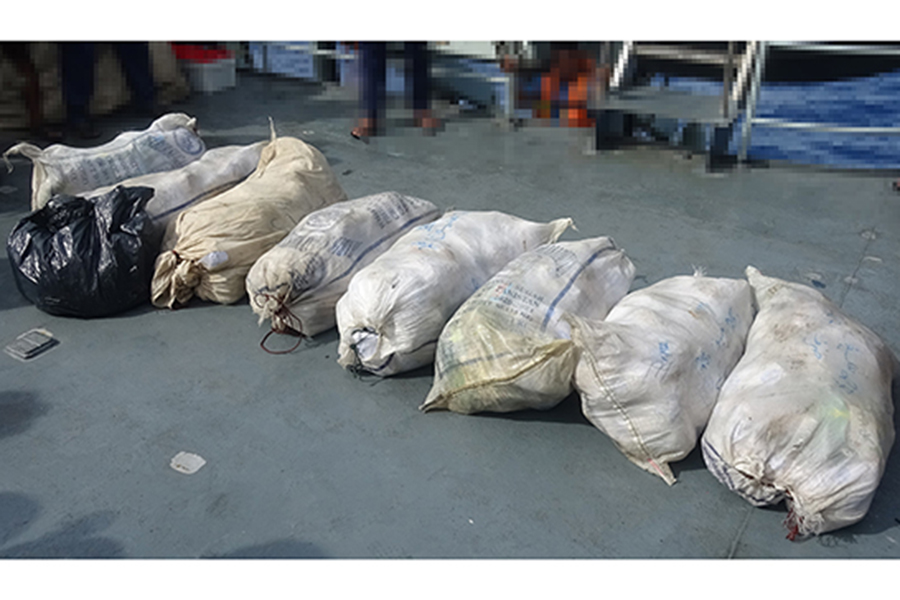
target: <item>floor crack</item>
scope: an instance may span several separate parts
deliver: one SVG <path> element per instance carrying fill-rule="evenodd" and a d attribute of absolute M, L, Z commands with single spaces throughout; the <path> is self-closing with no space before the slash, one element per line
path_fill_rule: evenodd
<path fill-rule="evenodd" d="M 867 254 L 868 249 L 872 242 L 877 236 L 874 227 L 863 231 L 862 236 L 866 239 L 866 243 L 860 255 L 860 258 L 854 270 L 850 276 L 844 280 L 846 284 L 843 290 L 838 304 L 839 308 L 842 308 L 847 295 L 857 281 L 856 276 L 864 261 Z"/>
<path fill-rule="evenodd" d="M 733 540 L 729 548 L 726 558 L 729 559 L 733 559 L 741 538 L 748 524 L 750 518 L 754 511 L 754 508 L 751 504 L 747 509 L 744 519 Z"/>

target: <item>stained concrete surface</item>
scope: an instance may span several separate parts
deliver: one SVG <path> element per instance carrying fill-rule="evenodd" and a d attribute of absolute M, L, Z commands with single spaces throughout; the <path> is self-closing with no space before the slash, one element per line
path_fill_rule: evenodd
<path fill-rule="evenodd" d="M 900 557 L 900 450 L 895 446 L 868 517 L 852 527 L 801 542 L 785 540 L 784 508 L 755 509 L 713 479 L 697 450 L 673 467 L 679 482 L 673 487 L 631 465 L 582 415 L 575 395 L 551 411 L 471 416 L 417 411 L 431 384 L 431 368 L 388 379 L 358 378 L 336 365 L 337 332 L 326 332 L 285 356 L 266 355 L 257 345 L 264 332 L 245 300 L 229 307 L 196 301 L 180 311 L 156 310 L 148 305 L 113 318 L 89 320 L 58 318 L 40 312 L 18 295 L 6 256 L 0 258 L 0 340 L 4 345 L 31 327 L 46 327 L 62 343 L 28 364 L 0 357 L 0 557 L 561 558 L 845 558 Z M 740 277 L 749 263 L 768 275 L 824 286 L 822 291 L 900 351 L 900 199 L 885 174 L 851 174 L 780 168 L 707 174 L 700 159 L 648 146 L 593 154 L 582 131 L 529 126 L 513 132 L 440 104 L 447 128 L 432 139 L 402 128 L 367 145 L 350 138 L 356 102 L 347 90 L 244 74 L 236 89 L 191 99 L 171 109 L 195 115 L 208 147 L 265 140 L 271 115 L 280 135 L 298 136 L 323 151 L 351 198 L 391 189 L 421 197 L 446 208 L 502 210 L 537 221 L 572 215 L 579 229 L 562 239 L 610 235 L 626 250 L 638 269 L 633 290 L 702 265 L 710 275 Z M 19 159 L 0 183 L 0 233 L 4 238 L 28 209 L 30 166 Z M 193 476 L 175 472 L 168 463 L 180 450 L 199 454 L 208 462 Z M 101 120 L 105 142 L 121 130 L 146 127 L 146 121 L 115 115 Z M 0 132 L 3 148 L 14 140 Z"/>

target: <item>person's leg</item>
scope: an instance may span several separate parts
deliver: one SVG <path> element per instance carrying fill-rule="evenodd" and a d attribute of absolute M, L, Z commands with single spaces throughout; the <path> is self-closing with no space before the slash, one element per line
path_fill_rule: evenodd
<path fill-rule="evenodd" d="M 122 42 L 114 44 L 128 83 L 133 93 L 133 104 L 138 111 L 146 116 L 154 116 L 155 106 L 154 82 L 151 67 L 148 42 Z"/>
<path fill-rule="evenodd" d="M 66 109 L 66 117 L 68 126 L 73 129 L 82 137 L 88 138 L 97 137 L 97 132 L 93 129 L 89 117 L 89 104 L 93 90 L 94 80 L 94 44 L 90 42 L 63 42 L 59 44 L 62 88 Z"/>
<path fill-rule="evenodd" d="M 42 115 L 40 90 L 38 76 L 30 55 L 28 42 L 3 42 L 2 51 L 11 59 L 20 75 L 26 79 L 26 84 L 22 91 L 23 98 L 25 102 L 29 118 L 29 127 L 33 134 L 40 130 L 43 122 Z"/>
<path fill-rule="evenodd" d="M 406 62 L 407 83 L 411 78 L 411 95 L 416 124 L 431 133 L 440 126 L 439 121 L 432 116 L 430 109 L 430 57 L 428 51 L 427 42 L 406 42 L 404 46 Z"/>
<path fill-rule="evenodd" d="M 353 137 L 363 138 L 376 135 L 380 126 L 384 104 L 386 69 L 386 43 L 380 42 L 363 42 L 359 43 L 361 66 L 361 95 L 362 113 L 358 126 L 352 133 Z"/>

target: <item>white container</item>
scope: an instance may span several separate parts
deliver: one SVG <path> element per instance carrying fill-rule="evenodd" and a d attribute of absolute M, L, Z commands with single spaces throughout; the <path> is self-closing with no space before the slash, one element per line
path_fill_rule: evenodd
<path fill-rule="evenodd" d="M 236 86 L 236 59 L 230 58 L 204 63 L 189 61 L 181 61 L 183 67 L 193 90 L 204 93 L 211 93 Z"/>
<path fill-rule="evenodd" d="M 267 73 L 302 79 L 316 79 L 317 74 L 315 56 L 311 53 L 314 49 L 310 42 L 281 42 L 267 44 Z"/>

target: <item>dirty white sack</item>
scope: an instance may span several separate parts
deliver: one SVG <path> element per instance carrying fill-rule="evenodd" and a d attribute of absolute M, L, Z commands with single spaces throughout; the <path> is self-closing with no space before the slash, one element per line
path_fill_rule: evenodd
<path fill-rule="evenodd" d="M 151 286 L 151 298 L 154 306 L 174 308 L 176 304 L 184 304 L 195 294 L 202 299 L 227 304 L 238 301 L 245 293 L 245 277 L 256 260 L 280 241 L 309 213 L 347 198 L 324 156 L 314 147 L 292 137 L 275 138 L 273 128 L 273 139 L 264 148 L 257 168 L 248 178 L 231 189 L 181 212 L 167 227 Z"/>
<path fill-rule="evenodd" d="M 259 317 L 259 323 L 271 318 L 273 330 L 278 332 L 291 331 L 311 336 L 335 326 L 335 305 L 346 290 L 352 277 L 386 251 L 402 235 L 414 227 L 434 220 L 440 216 L 440 210 L 431 202 L 393 192 L 385 192 L 332 205 L 309 214 L 279 243 L 256 261 L 245 280 L 251 308 Z"/>
<path fill-rule="evenodd" d="M 604 322 L 591 322 L 573 317 L 573 338 L 581 351 L 573 382 L 581 397 L 583 414 L 599 429 L 608 435 L 624 455 L 639 467 L 659 476 L 670 485 L 676 482 L 669 463 L 684 459 L 696 445 L 728 374 L 740 358 L 754 313 L 750 288 L 744 279 L 715 278 L 696 275 L 671 277 L 625 296 L 611 311 Z"/>
<path fill-rule="evenodd" d="M 785 524 L 791 538 L 826 532 L 856 523 L 865 516 L 879 483 L 894 439 L 891 383 L 895 357 L 875 333 L 843 313 L 821 293 L 807 286 L 764 276 L 751 265 L 745 270 L 760 310 L 749 333 L 746 352 L 725 383 L 702 440 L 703 455 L 708 468 L 724 485 L 758 507 L 786 500 L 790 511 Z"/>
<path fill-rule="evenodd" d="M 338 363 L 345 367 L 362 369 L 384 377 L 432 363 L 438 337 L 445 324 L 464 301 L 511 260 L 524 252 L 557 239 L 573 222 L 567 218 L 545 223 L 537 223 L 499 212 L 452 211 L 432 223 L 417 227 L 403 236 L 387 251 L 353 277 L 345 294 L 336 305 L 336 317 L 340 338 Z"/>
<path fill-rule="evenodd" d="M 572 392 L 572 379 L 578 356 L 565 315 L 574 314 L 592 321 L 603 320 L 611 308 L 628 292 L 636 270 L 631 262 L 610 237 L 599 237 L 580 241 L 546 244 L 517 257 L 495 275 L 459 308 L 441 332 L 436 349 L 434 382 L 421 410 L 445 409 L 464 414 L 486 411 L 503 412 L 526 409 L 550 409 Z"/>
<path fill-rule="evenodd" d="M 179 169 L 143 175 L 80 195 L 87 197 L 103 195 L 119 185 L 126 187 L 151 187 L 154 191 L 154 196 L 147 202 L 145 210 L 159 225 L 164 226 L 180 212 L 188 207 L 213 197 L 231 188 L 253 172 L 257 166 L 265 141 L 250 145 L 244 146 L 234 145 L 210 149 L 197 160 Z"/>
<path fill-rule="evenodd" d="M 24 155 L 33 162 L 31 210 L 42 208 L 50 198 L 58 194 L 81 195 L 85 192 L 117 183 L 141 175 L 180 168 L 201 157 L 206 148 L 196 129 L 196 119 L 182 113 L 171 113 L 158 118 L 146 130 L 125 132 L 106 144 L 90 148 L 75 148 L 56 143 L 43 150 L 31 143 L 20 143 L 6 150 L 3 155 L 9 165 L 7 156 L 15 154 Z"/>

